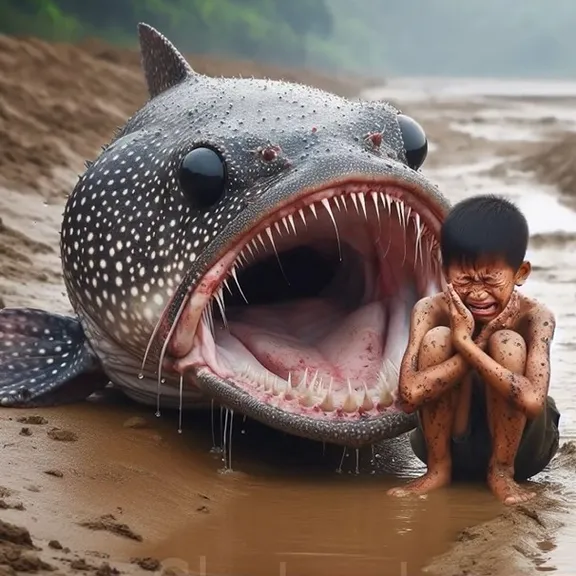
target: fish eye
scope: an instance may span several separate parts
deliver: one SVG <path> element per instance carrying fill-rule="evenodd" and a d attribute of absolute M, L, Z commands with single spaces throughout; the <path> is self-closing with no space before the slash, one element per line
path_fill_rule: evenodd
<path fill-rule="evenodd" d="M 186 154 L 181 163 L 178 176 L 181 189 L 192 207 L 198 209 L 205 209 L 217 203 L 221 198 L 226 190 L 227 178 L 226 164 L 220 154 L 211 148 L 205 147 L 197 147 Z"/>
<path fill-rule="evenodd" d="M 398 114 L 397 118 L 400 128 L 403 140 L 407 162 L 408 166 L 414 170 L 418 170 L 423 164 L 427 156 L 428 148 L 428 142 L 426 134 L 421 125 L 412 118 L 403 114 Z"/>

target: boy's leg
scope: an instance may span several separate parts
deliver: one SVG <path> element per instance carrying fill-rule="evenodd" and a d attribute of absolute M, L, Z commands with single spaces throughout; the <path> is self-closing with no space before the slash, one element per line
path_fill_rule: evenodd
<path fill-rule="evenodd" d="M 523 413 L 512 405 L 510 401 L 499 394 L 486 384 L 486 399 L 488 423 L 492 440 L 492 454 L 488 469 L 487 481 L 494 494 L 504 503 L 510 505 L 526 501 L 535 496 L 534 492 L 524 489 L 514 480 L 515 470 L 515 460 L 527 422 L 526 417 Z M 511 371 L 520 374 L 524 374 L 526 359 L 526 344 L 522 337 L 513 331 L 503 330 L 492 335 L 489 343 L 488 352 L 492 358 L 502 366 Z"/>
<path fill-rule="evenodd" d="M 426 446 L 426 457 L 428 470 L 424 475 L 402 487 L 394 488 L 388 491 L 389 495 L 401 496 L 412 494 L 422 494 L 450 483 L 452 469 L 451 442 L 455 411 L 458 399 L 457 387 L 434 401 L 427 403 L 420 409 L 419 414 Z M 445 327 L 438 327 L 429 331 L 423 339 L 419 353 L 418 362 L 419 371 L 441 363 L 454 356 L 455 351 L 453 347 L 451 334 L 449 329 Z"/>
<path fill-rule="evenodd" d="M 515 461 L 515 480 L 524 481 L 544 470 L 558 451 L 560 438 L 559 429 L 560 414 L 552 397 L 548 396 L 545 407 L 537 418 L 527 422 Z"/>

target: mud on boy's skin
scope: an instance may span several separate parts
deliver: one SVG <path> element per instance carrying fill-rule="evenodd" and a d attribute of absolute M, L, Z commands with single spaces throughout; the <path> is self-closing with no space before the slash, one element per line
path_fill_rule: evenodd
<path fill-rule="evenodd" d="M 441 243 L 445 278 L 448 283 L 445 291 L 419 301 L 413 309 L 409 343 L 401 366 L 399 391 L 405 412 L 418 411 L 419 427 L 410 435 L 415 454 L 428 465 L 428 473 L 404 487 L 391 490 L 392 495 L 423 493 L 448 484 L 453 476 L 485 476 L 494 494 L 506 504 L 517 504 L 535 496 L 516 482 L 528 478 L 544 469 L 557 450 L 559 413 L 548 392 L 550 377 L 550 348 L 555 328 L 554 315 L 546 306 L 515 291 L 530 275 L 530 263 L 524 260 L 529 236 L 525 218 L 513 204 L 494 196 L 480 196 L 465 201 L 454 207 L 443 225 Z"/>

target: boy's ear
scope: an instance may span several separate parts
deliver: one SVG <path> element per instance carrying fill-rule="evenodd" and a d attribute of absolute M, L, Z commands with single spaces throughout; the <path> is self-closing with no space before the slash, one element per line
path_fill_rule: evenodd
<path fill-rule="evenodd" d="M 531 263 L 528 261 L 524 261 L 521 265 L 516 273 L 515 278 L 515 284 L 518 286 L 522 286 L 525 282 L 529 276 L 531 272 Z"/>

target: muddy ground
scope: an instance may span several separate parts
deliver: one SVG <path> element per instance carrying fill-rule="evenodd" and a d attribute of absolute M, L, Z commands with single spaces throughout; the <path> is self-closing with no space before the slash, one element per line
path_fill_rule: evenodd
<path fill-rule="evenodd" d="M 208 415 L 188 424 L 180 436 L 172 418 L 157 419 L 144 408 L 107 395 L 80 406 L 30 411 L 0 410 L 0 575 L 18 572 L 116 574 L 175 573 L 268 575 L 356 573 L 365 576 L 430 573 L 448 575 L 535 574 L 561 566 L 554 554 L 572 511 L 572 478 L 576 465 L 576 448 L 568 441 L 550 468 L 538 478 L 541 498 L 515 510 L 503 510 L 482 487 L 461 487 L 411 503 L 389 502 L 384 493 L 387 487 L 400 481 L 381 468 L 388 449 L 361 455 L 359 474 L 336 474 L 342 452 L 322 451 L 268 432 L 247 423 L 238 423 L 233 460 L 235 472 L 223 473 L 218 444 L 219 428 Z M 5 305 L 37 306 L 59 312 L 70 311 L 62 286 L 58 254 L 58 235 L 62 206 L 83 165 L 146 98 L 137 55 L 92 42 L 80 47 L 47 44 L 37 40 L 0 38 L 0 298 Z M 565 121 L 547 113 L 515 119 L 513 112 L 527 97 L 442 99 L 435 96 L 407 102 L 391 93 L 390 100 L 422 121 L 433 143 L 427 168 L 452 200 L 480 190 L 525 187 L 530 172 L 561 188 L 565 199 L 571 190 L 570 151 Z M 532 235 L 537 261 L 535 287 L 557 288 L 552 297 L 567 310 L 573 305 L 573 264 L 566 253 L 574 239 L 573 231 L 543 228 Z M 344 95 L 356 95 L 363 87 L 358 79 L 330 79 L 308 72 L 282 71 L 249 63 L 190 57 L 193 67 L 208 74 L 282 77 L 317 85 Z M 573 377 L 573 321 L 568 316 L 558 358 L 560 379 Z M 559 406 L 569 414 L 563 436 L 573 436 L 572 397 L 559 395 Z M 395 463 L 408 477 L 421 471 L 416 463 Z M 493 132 L 504 124 L 519 137 L 502 139 Z M 342 470 L 355 472 L 354 455 L 348 455 Z M 564 107 L 576 108 L 575 100 L 568 99 Z"/>

